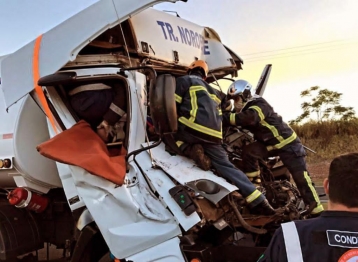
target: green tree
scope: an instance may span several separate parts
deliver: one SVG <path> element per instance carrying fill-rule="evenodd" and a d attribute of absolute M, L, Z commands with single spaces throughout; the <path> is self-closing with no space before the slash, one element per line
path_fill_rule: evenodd
<path fill-rule="evenodd" d="M 301 106 L 303 113 L 294 120 L 290 120 L 290 124 L 297 124 L 308 118 L 312 117 L 312 115 L 315 115 L 318 122 L 329 120 L 342 120 L 346 121 L 355 118 L 355 112 L 353 107 L 345 107 L 340 104 L 342 93 L 340 93 L 326 89 L 322 89 L 318 86 L 314 86 L 310 88 L 301 92 L 300 96 L 303 98 L 311 97 L 310 101 L 306 101 L 301 104 Z"/>

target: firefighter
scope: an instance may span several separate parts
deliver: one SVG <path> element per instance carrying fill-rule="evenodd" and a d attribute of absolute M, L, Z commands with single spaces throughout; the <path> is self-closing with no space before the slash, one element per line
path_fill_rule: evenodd
<path fill-rule="evenodd" d="M 276 231 L 267 249 L 258 261 L 260 262 L 269 261 L 278 261 L 282 262 L 287 261 L 337 261 L 341 262 L 354 261 L 358 261 L 358 165 L 358 153 L 351 153 L 334 158 L 330 165 L 328 178 L 324 179 L 324 189 L 328 197 L 328 211 L 324 211 L 319 217 L 311 219 L 285 223 Z"/>
<path fill-rule="evenodd" d="M 204 169 L 209 169 L 211 164 L 221 176 L 232 182 L 238 187 L 253 213 L 257 213 L 267 215 L 272 215 L 276 213 L 263 195 L 256 188 L 249 180 L 243 172 L 239 170 L 230 162 L 226 153 L 222 146 L 222 118 L 221 107 L 222 97 L 220 93 L 208 84 L 205 80 L 209 71 L 206 62 L 201 60 L 196 60 L 189 67 L 187 75 L 177 78 L 175 96 L 178 118 L 178 131 L 175 135 L 177 145 L 183 154 L 193 159 L 198 165 Z"/>
<path fill-rule="evenodd" d="M 77 84 L 69 88 L 70 104 L 79 117 L 89 123 L 92 127 L 102 139 L 105 142 L 109 142 L 125 138 L 123 128 L 126 118 L 127 98 L 125 88 L 120 82 L 108 81 L 105 83 L 101 82 L 95 83 L 85 83 Z"/>
<path fill-rule="evenodd" d="M 244 147 L 242 154 L 243 170 L 249 178 L 254 178 L 260 175 L 260 170 L 258 164 L 258 159 L 266 159 L 270 156 L 279 156 L 283 163 L 289 170 L 294 180 L 306 206 L 306 214 L 311 214 L 311 216 L 317 216 L 323 211 L 323 207 L 320 201 L 309 174 L 307 170 L 305 159 L 306 153 L 300 140 L 292 129 L 283 121 L 281 116 L 277 114 L 268 102 L 260 96 L 255 95 L 251 96 L 251 84 L 244 80 L 237 80 L 229 86 L 227 97 L 234 100 L 234 112 L 228 112 L 223 114 L 223 121 L 225 126 L 229 125 L 240 126 L 248 130 L 253 134 L 256 141 Z"/>

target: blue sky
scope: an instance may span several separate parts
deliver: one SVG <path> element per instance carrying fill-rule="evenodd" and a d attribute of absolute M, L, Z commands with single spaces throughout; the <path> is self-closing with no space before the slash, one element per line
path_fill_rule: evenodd
<path fill-rule="evenodd" d="M 315 85 L 338 91 L 343 93 L 342 104 L 346 106 L 354 106 L 357 112 L 356 101 L 358 86 L 358 18 L 356 14 L 358 9 L 358 1 L 352 0 L 307 0 L 303 1 L 287 0 L 189 0 L 186 2 L 168 3 L 157 5 L 156 9 L 175 11 L 183 18 L 198 24 L 214 28 L 220 36 L 223 42 L 244 59 L 244 70 L 239 72 L 239 77 L 248 80 L 255 86 L 265 64 L 269 63 L 273 64 L 271 76 L 264 96 L 285 120 L 291 120 L 300 114 L 300 105 L 302 101 L 298 94 L 303 90 Z M 0 49 L 0 55 L 13 52 L 37 36 L 81 9 L 97 0 L 0 0 L 0 30 L 1 34 Z M 11 122 L 14 115 L 4 115 L 4 106 L 0 100 L 0 117 L 9 121 L 1 121 L 0 132 L 12 130 Z M 10 111 L 16 110 L 11 107 Z"/>

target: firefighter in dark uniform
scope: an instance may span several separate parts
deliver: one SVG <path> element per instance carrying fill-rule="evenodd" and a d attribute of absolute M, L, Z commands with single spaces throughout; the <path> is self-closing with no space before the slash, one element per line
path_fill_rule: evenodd
<path fill-rule="evenodd" d="M 178 131 L 175 135 L 177 145 L 183 154 L 193 159 L 200 166 L 204 169 L 210 169 L 210 162 L 220 175 L 232 182 L 238 187 L 253 213 L 259 213 L 265 215 L 273 215 L 275 212 L 264 196 L 256 188 L 249 180 L 243 172 L 239 170 L 230 162 L 226 153 L 222 146 L 222 118 L 221 105 L 222 97 L 221 93 L 204 81 L 209 71 L 206 62 L 201 60 L 197 60 L 190 65 L 188 71 L 188 75 L 180 77 L 176 79 L 176 85 L 175 98 L 177 106 L 178 122 Z"/>
<path fill-rule="evenodd" d="M 117 81 L 107 81 L 106 82 L 88 83 L 82 83 L 69 87 L 70 104 L 79 117 L 89 123 L 92 127 L 105 142 L 110 142 L 124 138 L 124 133 L 123 128 L 126 118 L 127 99 L 125 86 Z"/>
<path fill-rule="evenodd" d="M 224 113 L 224 125 L 229 125 L 240 126 L 248 130 L 253 134 L 256 141 L 244 147 L 242 155 L 243 170 L 250 179 L 259 176 L 260 172 L 258 164 L 258 159 L 266 159 L 270 156 L 276 156 L 278 155 L 291 174 L 307 208 L 307 213 L 313 216 L 317 216 L 324 210 L 307 170 L 305 159 L 306 153 L 299 139 L 294 131 L 283 121 L 281 116 L 277 114 L 266 100 L 259 96 L 251 96 L 251 90 L 252 86 L 246 80 L 237 80 L 228 88 L 228 98 L 234 99 L 234 112 Z"/>
<path fill-rule="evenodd" d="M 322 261 L 326 262 L 330 261 L 339 262 L 358 261 L 358 153 L 351 153 L 337 157 L 331 162 L 329 170 L 329 176 L 324 181 L 324 189 L 329 198 L 328 207 L 328 211 L 324 211 L 319 217 L 305 220 L 285 223 L 275 232 L 270 244 L 263 255 L 259 258 L 258 262 L 264 262 L 305 261 L 309 262 Z"/>

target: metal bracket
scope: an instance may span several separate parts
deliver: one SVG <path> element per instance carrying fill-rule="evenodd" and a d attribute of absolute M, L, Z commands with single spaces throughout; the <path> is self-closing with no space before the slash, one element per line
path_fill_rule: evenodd
<path fill-rule="evenodd" d="M 174 60 L 176 63 L 179 62 L 179 55 L 177 51 L 173 51 L 174 59 Z"/>

